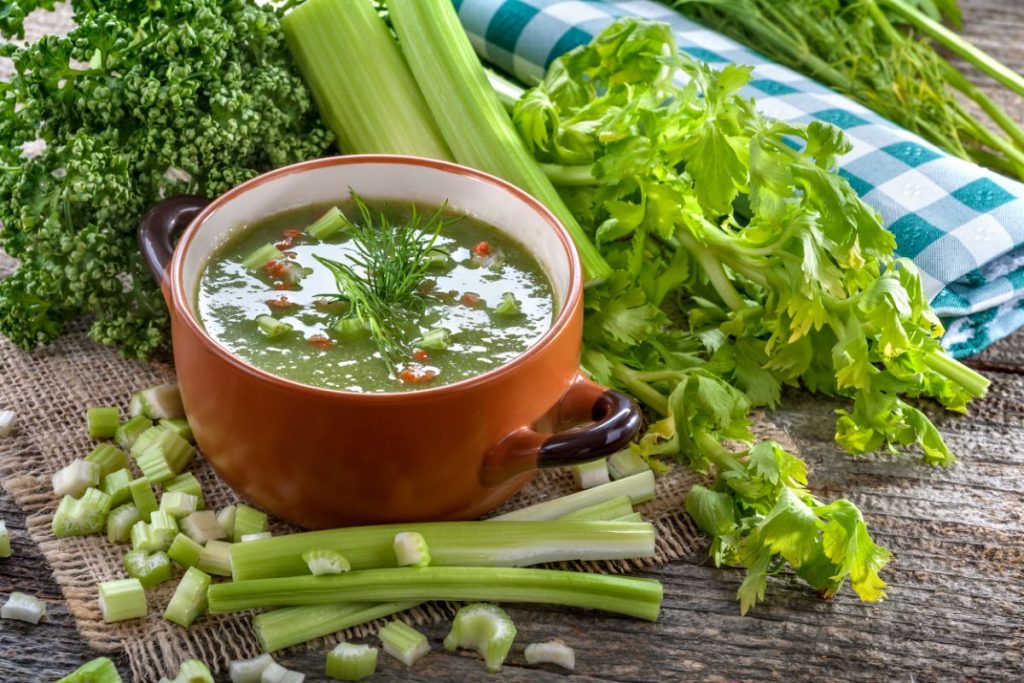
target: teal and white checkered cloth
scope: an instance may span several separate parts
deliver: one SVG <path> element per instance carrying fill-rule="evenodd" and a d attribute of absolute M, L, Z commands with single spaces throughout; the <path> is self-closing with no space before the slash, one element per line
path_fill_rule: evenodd
<path fill-rule="evenodd" d="M 821 119 L 844 129 L 854 149 L 839 160 L 840 172 L 866 201 L 878 210 L 897 239 L 899 254 L 910 258 L 919 266 L 927 294 L 948 328 L 943 343 L 958 357 L 971 355 L 1024 325 L 1024 185 L 952 156 L 849 99 L 721 35 L 688 20 L 670 8 L 649 0 L 452 0 L 480 57 L 529 84 L 536 82 L 557 56 L 588 41 L 618 17 L 634 15 L 671 23 L 682 51 L 710 64 L 736 63 L 754 65 L 754 79 L 745 91 L 765 114 L 796 124 Z"/>

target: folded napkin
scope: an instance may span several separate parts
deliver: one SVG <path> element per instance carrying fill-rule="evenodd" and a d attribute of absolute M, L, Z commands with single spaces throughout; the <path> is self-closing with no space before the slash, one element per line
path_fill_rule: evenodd
<path fill-rule="evenodd" d="M 452 0 L 480 57 L 529 84 L 536 83 L 554 58 L 575 47 L 587 43 L 606 26 L 621 16 L 638 16 L 670 23 L 682 51 L 711 65 L 733 63 L 753 65 L 754 79 L 745 91 L 765 114 L 794 124 L 822 119 L 844 130 L 854 149 L 839 160 L 840 172 L 867 203 L 879 211 L 886 226 L 896 235 L 900 255 L 911 258 L 920 268 L 925 289 L 947 329 L 943 342 L 956 357 L 969 356 L 1024 325 L 1024 186 L 970 162 L 955 158 L 862 106 L 720 34 L 698 25 L 664 5 L 648 0 Z"/>

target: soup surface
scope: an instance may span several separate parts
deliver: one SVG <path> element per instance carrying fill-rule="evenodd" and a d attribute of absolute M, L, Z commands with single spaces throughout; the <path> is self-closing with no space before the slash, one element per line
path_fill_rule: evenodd
<path fill-rule="evenodd" d="M 208 259 L 198 285 L 196 310 L 205 329 L 223 346 L 248 363 L 279 376 L 308 385 L 359 392 L 395 392 L 449 384 L 478 375 L 510 361 L 535 343 L 551 325 L 554 305 L 551 285 L 535 259 L 524 247 L 495 228 L 477 220 L 448 213 L 432 249 L 432 265 L 420 281 L 410 304 L 393 308 L 393 321 L 401 332 L 398 353 L 383 354 L 377 340 L 357 317 L 334 273 L 315 256 L 350 265 L 364 279 L 367 271 L 358 264 L 357 232 L 345 228 L 319 241 L 305 231 L 334 204 L 284 212 L 240 229 Z M 416 210 L 420 217 L 433 215 L 437 209 L 367 202 L 392 225 L 407 225 Z M 365 224 L 352 201 L 336 205 L 354 224 Z M 281 251 L 269 259 L 263 258 L 271 244 Z"/>

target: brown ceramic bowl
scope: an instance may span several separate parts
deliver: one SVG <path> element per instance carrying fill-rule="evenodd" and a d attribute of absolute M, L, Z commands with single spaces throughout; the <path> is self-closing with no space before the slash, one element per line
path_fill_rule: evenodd
<path fill-rule="evenodd" d="M 168 199 L 151 209 L 140 226 L 139 243 L 150 266 L 159 279 L 171 314 L 173 351 L 183 401 L 201 451 L 226 482 L 247 499 L 278 516 L 302 526 L 319 528 L 361 523 L 472 518 L 496 507 L 527 483 L 538 467 L 560 466 L 605 456 L 626 446 L 641 425 L 638 410 L 628 398 L 593 384 L 578 372 L 582 327 L 582 269 L 568 234 L 552 214 L 528 194 L 497 178 L 454 164 L 402 156 L 349 156 L 315 160 L 275 170 L 242 184 L 214 200 L 186 196 Z M 283 210 L 335 200 L 347 194 L 347 187 L 368 198 L 438 204 L 447 199 L 451 207 L 489 223 L 521 242 L 536 256 L 551 281 L 556 298 L 556 317 L 549 331 L 522 355 L 492 371 L 454 384 L 404 393 L 365 394 L 319 388 L 277 377 L 236 358 L 203 330 L 195 311 L 197 283 L 209 254 L 239 227 Z"/>

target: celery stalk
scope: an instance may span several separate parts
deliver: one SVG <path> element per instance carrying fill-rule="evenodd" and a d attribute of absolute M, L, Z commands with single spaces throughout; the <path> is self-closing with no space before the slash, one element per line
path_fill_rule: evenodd
<path fill-rule="evenodd" d="M 288 46 L 318 105 L 322 118 L 337 137 L 339 149 L 347 153 L 380 153 L 407 154 L 450 161 L 452 156 L 396 43 L 384 22 L 368 0 L 309 0 L 285 16 L 282 25 Z"/>
<path fill-rule="evenodd" d="M 221 576 L 231 576 L 231 571 L 230 552 L 231 544 L 217 540 L 209 540 L 201 551 L 196 566 L 201 570 L 209 574 Z"/>
<path fill-rule="evenodd" d="M 118 407 L 90 407 L 87 411 L 86 419 L 87 423 L 87 431 L 90 438 L 97 439 L 102 439 L 113 438 L 119 425 L 120 417 Z"/>
<path fill-rule="evenodd" d="M 608 458 L 608 470 L 612 478 L 618 480 L 651 469 L 647 462 L 638 454 L 628 448 L 614 454 Z"/>
<path fill-rule="evenodd" d="M 600 503 L 577 510 L 560 518 L 561 520 L 616 521 L 623 517 L 633 513 L 631 499 L 627 496 L 620 496 Z"/>
<path fill-rule="evenodd" d="M 309 571 L 302 554 L 310 550 L 335 550 L 343 554 L 355 570 L 397 566 L 392 542 L 396 533 L 417 532 L 423 536 L 430 550 L 433 565 L 462 566 L 516 566 L 570 560 L 629 559 L 654 555 L 655 531 L 650 524 L 626 524 L 584 521 L 551 522 L 505 522 L 498 524 L 479 522 L 443 522 L 357 527 L 286 535 L 231 546 L 233 579 L 240 580 L 303 575 Z"/>
<path fill-rule="evenodd" d="M 207 607 L 207 592 L 210 586 L 211 577 L 195 567 L 189 567 L 183 576 L 164 613 L 164 619 L 188 628 Z"/>
<path fill-rule="evenodd" d="M 573 512 L 625 495 L 635 504 L 653 499 L 655 494 L 655 479 L 652 471 L 648 470 L 631 476 L 565 496 L 524 508 L 491 518 L 486 521 L 503 521 L 548 520 L 560 518 Z"/>
<path fill-rule="evenodd" d="M 529 192 L 549 208 L 568 230 L 576 244 L 587 278 L 603 280 L 611 273 L 610 268 L 526 148 L 493 90 L 462 26 L 451 0 L 387 0 L 389 15 L 413 74 L 441 132 L 459 163 L 494 174 Z"/>
<path fill-rule="evenodd" d="M 99 603 L 104 623 L 110 623 L 143 617 L 148 613 L 148 609 L 144 587 L 138 579 L 133 578 L 103 582 L 99 586 Z"/>
<path fill-rule="evenodd" d="M 404 601 L 402 602 L 368 603 L 360 602 L 284 608 L 258 614 L 253 619 L 253 629 L 263 650 L 267 652 L 273 652 L 351 627 L 362 624 L 409 609 L 417 605 L 419 601 Z"/>
<path fill-rule="evenodd" d="M 578 490 L 585 490 L 610 482 L 608 466 L 606 457 L 599 459 L 574 465 L 571 467 L 575 485 Z"/>
<path fill-rule="evenodd" d="M 447 567 L 429 566 L 355 571 L 337 575 L 288 577 L 217 584 L 210 587 L 208 597 L 211 613 L 221 613 L 268 607 L 330 604 L 356 600 L 370 601 L 483 600 L 542 603 L 603 610 L 650 620 L 657 620 L 662 598 L 662 586 L 657 580 L 569 571 L 494 567 Z"/>

